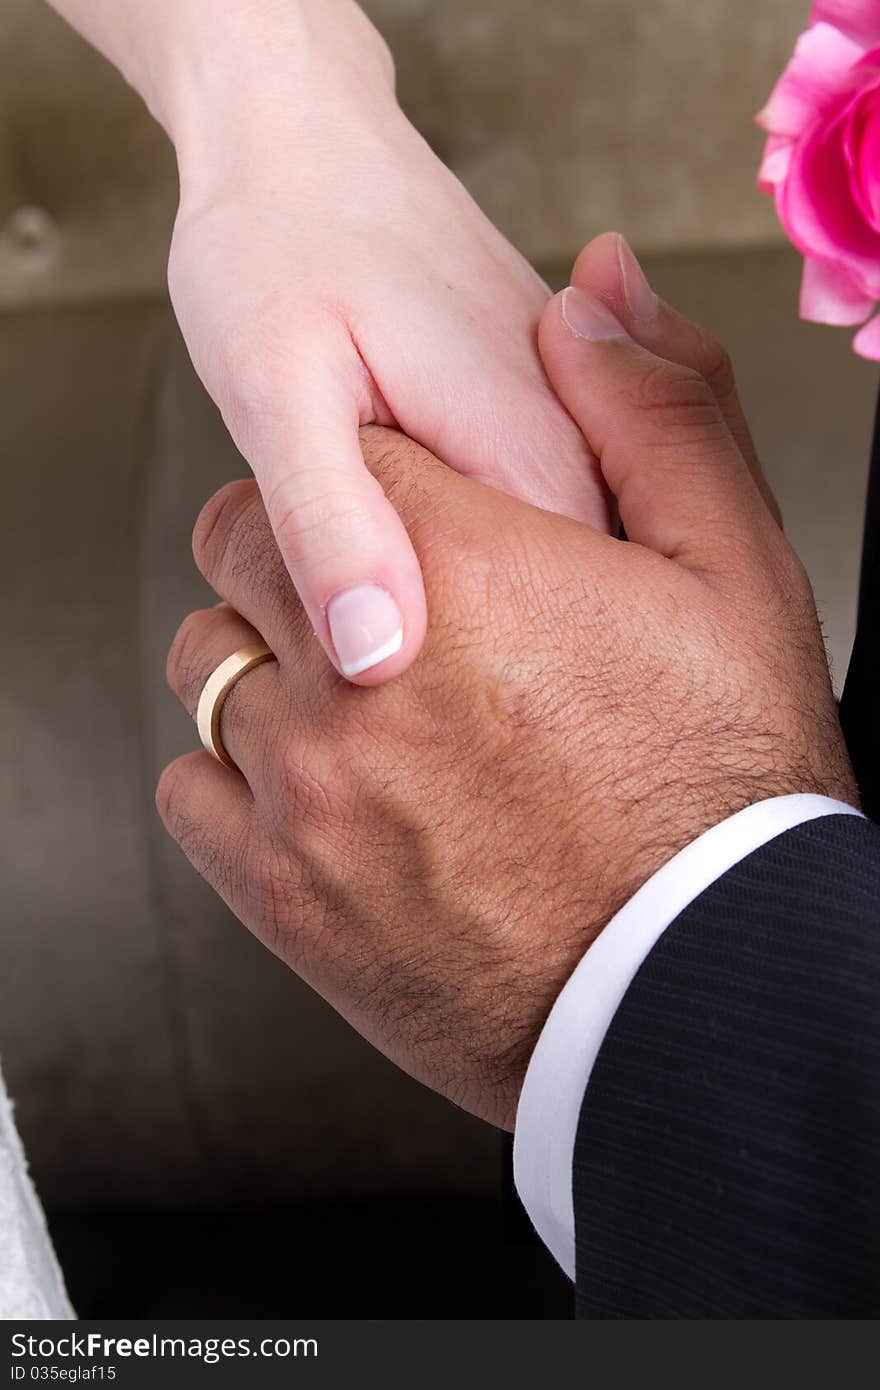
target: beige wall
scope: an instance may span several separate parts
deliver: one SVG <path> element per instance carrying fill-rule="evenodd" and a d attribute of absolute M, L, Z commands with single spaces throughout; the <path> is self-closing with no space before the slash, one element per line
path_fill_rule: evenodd
<path fill-rule="evenodd" d="M 753 189 L 760 139 L 750 125 L 808 12 L 807 0 L 560 0 L 365 0 L 397 55 L 401 100 L 420 128 L 514 241 L 538 263 L 568 258 L 591 233 L 608 226 L 621 226 L 642 249 L 753 244 L 779 237 L 771 207 Z M 163 136 L 125 85 L 38 0 L 4 0 L 0 9 L 0 307 L 160 291 L 176 190 L 173 161 Z"/>

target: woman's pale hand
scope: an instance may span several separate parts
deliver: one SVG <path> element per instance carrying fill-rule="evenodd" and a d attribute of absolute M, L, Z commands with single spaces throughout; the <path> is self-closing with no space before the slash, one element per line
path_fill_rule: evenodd
<path fill-rule="evenodd" d="M 608 522 L 606 494 L 598 469 L 580 433 L 548 385 L 537 351 L 536 328 L 549 294 L 544 283 L 495 228 L 404 117 L 395 101 L 390 66 L 367 69 L 325 65 L 318 80 L 300 75 L 288 85 L 267 72 L 263 95 L 248 112 L 230 111 L 206 130 L 193 121 L 179 146 L 181 201 L 171 252 L 169 282 L 174 306 L 195 366 L 258 481 L 278 545 L 315 631 L 338 670 L 361 683 L 380 683 L 407 669 L 422 645 L 427 616 L 419 564 L 397 511 L 364 465 L 357 430 L 366 423 L 395 424 L 461 473 L 487 481 L 525 500 L 605 528 Z"/>

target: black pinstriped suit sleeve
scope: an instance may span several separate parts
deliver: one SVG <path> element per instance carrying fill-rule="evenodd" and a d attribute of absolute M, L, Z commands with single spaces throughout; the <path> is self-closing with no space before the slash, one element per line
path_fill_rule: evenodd
<path fill-rule="evenodd" d="M 880 822 L 880 717 L 876 714 L 880 707 L 880 397 L 878 399 L 868 482 L 861 569 L 857 631 L 840 706 L 840 719 L 857 779 L 865 814 Z"/>
<path fill-rule="evenodd" d="M 868 821 L 833 815 L 789 831 L 748 857 L 697 899 L 665 933 L 639 971 L 610 1027 L 583 1100 L 574 1160 L 578 1311 L 580 1316 L 640 1318 L 871 1317 L 880 1315 L 880 828 Z"/>

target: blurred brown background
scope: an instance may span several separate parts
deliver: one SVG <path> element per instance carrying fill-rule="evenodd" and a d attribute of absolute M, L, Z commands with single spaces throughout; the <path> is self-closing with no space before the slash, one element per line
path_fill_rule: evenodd
<path fill-rule="evenodd" d="M 202 500 L 220 483 L 246 471 L 192 372 L 165 299 L 164 268 L 177 182 L 167 141 L 119 77 L 37 0 L 5 0 L 0 15 L 0 341 L 4 678 L 2 683 L 4 908 L 0 944 L 0 1050 L 26 1144 L 82 1309 L 130 1313 L 297 1312 L 535 1316 L 567 1309 L 567 1293 L 509 1220 L 504 1245 L 498 1137 L 395 1072 L 245 934 L 163 838 L 152 808 L 152 789 L 163 762 L 194 743 L 193 729 L 164 689 L 164 652 L 182 614 L 207 600 L 189 557 L 189 532 Z M 839 678 L 851 643 L 861 510 L 876 370 L 851 355 L 848 335 L 797 323 L 798 258 L 784 245 L 770 203 L 753 188 L 761 140 L 751 125 L 807 16 L 807 0 L 542 0 L 372 0 L 365 6 L 393 46 L 403 106 L 502 228 L 558 284 L 584 240 L 611 226 L 629 235 L 659 289 L 720 333 L 732 350 L 766 467 L 814 581 Z M 376 1222 L 388 1251 L 385 1273 L 357 1263 L 374 1247 Z M 291 1272 L 291 1244 L 310 1264 L 308 1279 Z"/>

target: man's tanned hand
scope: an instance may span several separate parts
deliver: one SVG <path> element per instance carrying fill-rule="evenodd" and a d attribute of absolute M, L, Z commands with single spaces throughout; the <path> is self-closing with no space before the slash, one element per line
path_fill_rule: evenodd
<path fill-rule="evenodd" d="M 171 764 L 161 779 L 157 803 L 168 830 L 242 921 L 382 1051 L 418 1078 L 485 1119 L 511 1129 L 529 1056 L 565 978 L 613 915 L 662 864 L 711 826 L 756 801 L 791 792 L 817 792 L 856 804 L 810 586 L 770 509 L 724 358 L 706 335 L 649 299 L 601 245 L 580 267 L 576 286 L 547 305 L 540 346 L 553 385 L 599 459 L 629 539 L 614 539 L 458 476 L 398 433 L 374 427 L 361 433 L 364 457 L 407 526 L 425 576 L 430 619 L 424 653 L 406 675 L 382 688 L 354 688 L 329 668 L 291 586 L 254 483 L 232 483 L 206 504 L 193 536 L 196 562 L 223 602 L 184 621 L 169 656 L 169 682 L 191 712 L 212 669 L 261 634 L 278 657 L 240 680 L 223 707 L 221 734 L 237 771 L 198 751 Z"/>

